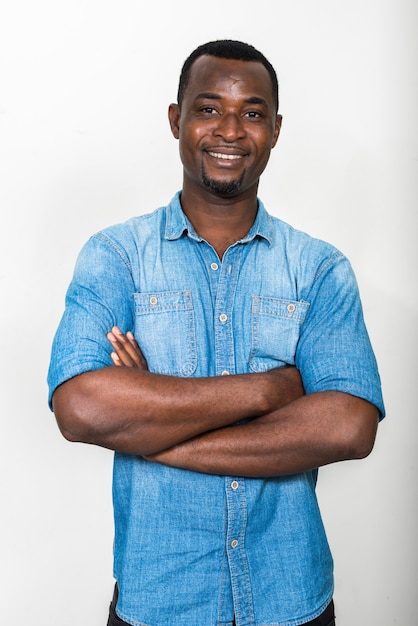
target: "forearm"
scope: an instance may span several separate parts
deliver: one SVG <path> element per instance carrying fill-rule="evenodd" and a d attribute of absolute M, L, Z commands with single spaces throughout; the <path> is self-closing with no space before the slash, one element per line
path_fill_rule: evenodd
<path fill-rule="evenodd" d="M 59 425 L 65 437 L 70 440 L 91 443 L 129 454 L 146 455 L 161 451 L 204 433 L 230 425 L 240 420 L 263 415 L 303 394 L 303 388 L 297 371 L 293 368 L 285 368 L 262 374 L 248 374 L 224 377 L 214 377 L 190 379 L 159 375 L 130 367 L 110 367 L 78 375 L 57 388 L 53 398 L 53 407 Z"/>
<path fill-rule="evenodd" d="M 376 407 L 363 400 L 341 392 L 323 392 L 301 398 L 272 413 L 245 424 L 228 427 L 202 435 L 154 456 L 150 460 L 168 465 L 205 473 L 249 477 L 269 477 L 301 472 L 337 461 L 365 457 L 372 449 L 376 433 L 378 414 Z"/>

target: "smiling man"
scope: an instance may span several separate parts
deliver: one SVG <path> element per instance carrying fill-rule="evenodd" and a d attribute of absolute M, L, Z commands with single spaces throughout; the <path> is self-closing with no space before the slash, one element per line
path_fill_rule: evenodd
<path fill-rule="evenodd" d="M 180 152 L 184 170 L 183 193 L 201 194 L 203 185 L 210 194 L 208 200 L 212 205 L 212 194 L 228 199 L 239 194 L 251 200 L 253 210 L 260 175 L 265 168 L 280 131 L 281 116 L 277 115 L 277 104 L 273 94 L 270 76 L 266 68 L 258 62 L 226 59 L 205 55 L 197 58 L 190 70 L 191 77 L 180 104 L 170 106 L 169 115 L 173 135 L 180 140 Z"/>
<path fill-rule="evenodd" d="M 298 231 L 268 213 L 258 197 L 259 180 L 280 134 L 277 76 L 269 61 L 251 45 L 228 40 L 211 42 L 196 49 L 185 62 L 180 78 L 177 103 L 169 106 L 170 129 L 179 143 L 184 185 L 167 206 L 99 232 L 90 239 L 81 252 L 67 296 L 65 312 L 55 337 L 49 373 L 50 401 L 63 435 L 70 440 L 95 444 L 115 451 L 113 492 L 115 519 L 114 570 L 116 585 L 108 623 L 155 626 L 331 626 L 334 622 L 332 560 L 315 494 L 318 466 L 367 456 L 373 448 L 378 421 L 385 414 L 378 371 L 364 322 L 356 281 L 348 261 L 335 247 Z"/>

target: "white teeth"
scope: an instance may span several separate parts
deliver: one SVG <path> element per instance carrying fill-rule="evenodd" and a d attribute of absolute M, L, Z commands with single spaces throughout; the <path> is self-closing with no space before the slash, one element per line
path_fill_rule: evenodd
<path fill-rule="evenodd" d="M 209 152 L 209 154 L 213 157 L 226 160 L 234 160 L 242 158 L 242 155 L 225 154 L 221 153 Z"/>

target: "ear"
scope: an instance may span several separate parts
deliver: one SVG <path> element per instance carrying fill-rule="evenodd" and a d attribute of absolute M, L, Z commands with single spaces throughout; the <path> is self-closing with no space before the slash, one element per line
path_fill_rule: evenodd
<path fill-rule="evenodd" d="M 169 105 L 168 114 L 171 131 L 175 139 L 179 138 L 180 113 L 179 105 L 173 103 Z"/>
<path fill-rule="evenodd" d="M 282 115 L 277 114 L 279 115 L 276 115 L 276 119 L 274 132 L 272 144 L 272 148 L 274 148 L 278 140 L 281 128 L 282 122 Z"/>

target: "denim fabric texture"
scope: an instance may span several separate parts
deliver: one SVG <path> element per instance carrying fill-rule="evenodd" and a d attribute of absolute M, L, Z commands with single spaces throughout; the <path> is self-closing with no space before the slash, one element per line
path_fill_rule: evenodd
<path fill-rule="evenodd" d="M 313 620 L 307 622 L 302 626 L 335 626 L 334 604 L 332 600 L 323 613 Z M 107 626 L 130 626 L 116 615 L 116 609 L 118 597 L 117 585 L 116 585 L 112 601 L 110 605 Z M 236 626 L 235 618 L 231 626 Z M 200 624 L 195 626 L 201 626 Z"/>
<path fill-rule="evenodd" d="M 112 365 L 106 333 L 116 324 L 125 332 L 132 329 L 152 372 L 184 377 L 196 377 L 266 371 L 276 366 L 297 365 L 307 394 L 334 389 L 369 400 L 385 415 L 378 371 L 363 319 L 362 308 L 352 268 L 343 254 L 327 243 L 311 237 L 269 215 L 260 201 L 256 221 L 246 237 L 229 247 L 221 262 L 212 247 L 198 236 L 182 212 L 179 192 L 168 206 L 97 233 L 83 246 L 67 294 L 65 311 L 54 340 L 49 375 L 50 398 L 57 385 L 81 373 Z M 119 587 L 117 614 L 126 623 L 139 626 L 231 626 L 234 614 L 237 626 L 299 626 L 320 616 L 332 599 L 333 589 L 333 564 L 315 493 L 317 471 L 263 480 L 204 474 L 158 465 L 139 457 L 115 453 L 113 491 L 115 524 L 114 575 Z"/>

